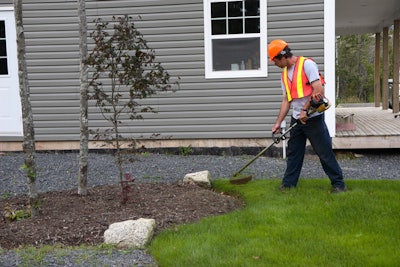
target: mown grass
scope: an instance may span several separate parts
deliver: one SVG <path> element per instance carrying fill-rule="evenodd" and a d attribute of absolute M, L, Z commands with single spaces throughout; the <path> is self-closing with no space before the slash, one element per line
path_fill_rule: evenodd
<path fill-rule="evenodd" d="M 278 190 L 279 180 L 263 180 L 253 181 L 245 185 L 232 185 L 221 179 L 212 183 L 217 190 L 243 197 L 246 202 L 245 208 L 225 215 L 207 218 L 196 224 L 184 225 L 163 232 L 156 237 L 149 248 L 150 252 L 161 266 L 305 266 L 400 266 L 400 181 L 370 180 L 346 181 L 349 189 L 347 193 L 331 194 L 328 179 L 315 179 L 311 180 L 302 180 L 297 189 L 283 193 Z"/>

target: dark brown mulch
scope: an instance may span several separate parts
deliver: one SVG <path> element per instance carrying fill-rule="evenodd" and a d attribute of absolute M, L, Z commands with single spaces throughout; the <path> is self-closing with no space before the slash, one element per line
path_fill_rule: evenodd
<path fill-rule="evenodd" d="M 96 245 L 103 242 L 103 234 L 110 224 L 130 219 L 147 218 L 153 218 L 156 222 L 156 234 L 162 230 L 180 224 L 194 222 L 204 217 L 223 214 L 244 206 L 243 202 L 236 198 L 192 185 L 154 183 L 154 184 L 133 184 L 126 205 L 121 205 L 121 190 L 119 186 L 100 186 L 89 189 L 89 194 L 85 196 L 79 196 L 76 190 L 44 193 L 40 195 L 41 202 L 39 215 L 35 217 L 18 221 L 11 221 L 2 216 L 0 223 L 0 248 L 7 249 L 12 249 L 24 244 L 38 246 L 42 245 L 61 244 L 71 246 L 83 244 Z M 0 210 L 4 213 L 6 203 L 14 210 L 27 209 L 27 196 L 0 199 Z"/>

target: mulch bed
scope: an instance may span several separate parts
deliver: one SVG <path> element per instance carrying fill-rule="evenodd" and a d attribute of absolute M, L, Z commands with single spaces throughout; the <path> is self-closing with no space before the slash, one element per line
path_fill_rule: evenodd
<path fill-rule="evenodd" d="M 76 190 L 44 193 L 40 195 L 41 203 L 38 216 L 18 221 L 11 221 L 3 215 L 0 221 L 0 248 L 11 249 L 24 245 L 32 245 L 37 246 L 59 244 L 70 246 L 75 246 L 83 244 L 92 245 L 97 245 L 103 242 L 103 234 L 110 224 L 130 219 L 149 218 L 156 219 L 156 234 L 162 230 L 179 224 L 195 222 L 205 217 L 223 214 L 242 207 L 244 204 L 242 200 L 210 190 L 204 189 L 197 186 L 177 183 L 172 184 L 150 183 L 148 184 L 135 184 L 130 187 L 127 204 L 121 205 L 121 190 L 119 186 L 98 186 L 89 189 L 87 196 L 79 196 Z M 0 199 L 0 210 L 4 213 L 7 205 L 14 210 L 26 210 L 28 201 L 27 196 L 20 196 Z"/>

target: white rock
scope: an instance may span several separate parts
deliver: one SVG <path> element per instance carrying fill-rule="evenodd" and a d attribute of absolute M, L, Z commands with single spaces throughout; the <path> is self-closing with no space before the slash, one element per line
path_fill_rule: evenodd
<path fill-rule="evenodd" d="M 146 244 L 150 241 L 153 235 L 155 226 L 155 219 L 147 219 L 141 218 L 137 220 L 129 220 L 121 222 L 114 223 L 110 225 L 108 229 L 104 233 L 104 242 L 107 244 L 112 244 L 116 245 L 121 248 L 137 248 L 141 249 L 145 248 Z"/>
<path fill-rule="evenodd" d="M 193 173 L 186 174 L 183 180 L 184 183 L 195 184 L 201 187 L 206 188 L 211 188 L 211 180 L 210 173 L 208 170 L 204 170 L 206 171 L 202 171 Z"/>

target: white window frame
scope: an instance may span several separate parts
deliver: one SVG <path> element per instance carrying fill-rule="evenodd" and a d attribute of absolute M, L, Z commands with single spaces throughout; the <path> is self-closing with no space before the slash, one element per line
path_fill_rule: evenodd
<path fill-rule="evenodd" d="M 260 33 L 243 34 L 219 35 L 212 36 L 211 31 L 211 3 L 220 2 L 234 2 L 239 0 L 203 0 L 204 8 L 204 33 L 205 55 L 205 79 L 222 78 L 236 78 L 259 77 L 267 77 L 268 58 L 267 55 L 267 0 L 259 0 L 260 6 Z M 217 39 L 251 38 L 252 37 L 260 38 L 260 68 L 256 70 L 239 70 L 217 71 L 213 71 L 212 40 Z"/>
<path fill-rule="evenodd" d="M 17 38 L 14 14 L 14 7 L 0 7 L 0 15 L 1 19 L 5 18 L 7 55 L 8 74 L 0 75 L 0 136 L 23 136 L 22 112 L 19 90 L 17 48 L 16 43 L 16 38 Z"/>

